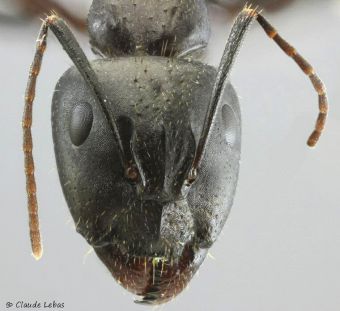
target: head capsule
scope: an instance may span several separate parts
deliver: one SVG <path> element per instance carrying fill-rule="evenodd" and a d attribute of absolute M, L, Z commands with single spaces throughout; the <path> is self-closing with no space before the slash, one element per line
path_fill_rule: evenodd
<path fill-rule="evenodd" d="M 162 56 L 173 56 L 187 54 L 206 46 L 209 38 L 209 27 L 206 4 L 204 0 L 165 0 L 161 1 L 149 0 L 94 0 L 91 7 L 88 18 L 88 26 L 92 47 L 96 53 L 109 57 L 124 55 L 129 55 L 144 54 Z"/>
<path fill-rule="evenodd" d="M 120 160 L 117 144 L 109 124 L 95 98 L 75 67 L 66 72 L 57 85 L 52 108 L 52 122 L 54 143 L 59 175 L 65 196 L 77 230 L 89 243 L 117 281 L 127 289 L 142 297 L 142 303 L 156 304 L 166 302 L 181 292 L 193 276 L 204 259 L 208 249 L 219 235 L 228 214 L 234 194 L 238 174 L 240 131 L 239 114 L 237 98 L 229 84 L 226 88 L 224 98 L 214 125 L 213 135 L 196 180 L 189 188 L 186 183 L 206 112 L 206 104 L 209 100 L 216 70 L 199 62 L 161 57 L 147 57 L 143 56 L 98 60 L 91 63 L 106 94 L 110 113 L 115 115 L 125 153 L 135 162 L 139 173 L 126 172 Z"/>

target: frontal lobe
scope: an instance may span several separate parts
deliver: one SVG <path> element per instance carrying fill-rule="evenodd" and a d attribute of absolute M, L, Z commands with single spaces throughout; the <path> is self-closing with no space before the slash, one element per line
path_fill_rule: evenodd
<path fill-rule="evenodd" d="M 207 13 L 207 9 L 204 0 L 169 0 L 159 1 L 151 0 L 147 1 L 143 0 L 128 1 L 124 0 L 94 0 L 88 18 L 88 24 L 93 50 L 98 53 L 109 57 L 120 55 L 144 54 L 169 56 L 181 54 L 198 49 L 207 45 L 209 34 L 209 27 Z"/>

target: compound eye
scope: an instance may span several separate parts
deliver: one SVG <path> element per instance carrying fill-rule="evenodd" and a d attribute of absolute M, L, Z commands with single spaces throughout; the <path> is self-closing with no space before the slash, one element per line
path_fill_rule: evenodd
<path fill-rule="evenodd" d="M 79 146 L 83 144 L 87 138 L 91 130 L 93 122 L 93 113 L 91 105 L 87 103 L 79 103 L 73 108 L 71 116 L 70 125 L 70 137 L 72 142 L 74 146 Z"/>
<path fill-rule="evenodd" d="M 234 111 L 233 110 L 229 105 L 224 105 L 222 108 L 222 117 L 225 127 L 225 140 L 227 144 L 231 147 L 235 145 L 238 138 L 238 121 Z"/>

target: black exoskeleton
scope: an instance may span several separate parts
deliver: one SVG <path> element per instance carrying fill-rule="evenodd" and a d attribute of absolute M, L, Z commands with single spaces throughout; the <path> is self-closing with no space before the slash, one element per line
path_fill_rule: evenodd
<path fill-rule="evenodd" d="M 183 290 L 197 270 L 222 229 L 231 207 L 238 179 L 241 139 L 241 122 L 237 95 L 227 79 L 243 38 L 252 21 L 257 20 L 269 36 L 290 56 L 310 78 L 319 96 L 320 112 L 315 130 L 308 141 L 309 145 L 314 145 L 319 137 L 326 119 L 327 101 L 324 86 L 311 67 L 276 31 L 257 10 L 247 7 L 242 10 L 235 21 L 218 70 L 197 60 L 196 56 L 207 44 L 209 36 L 207 9 L 203 0 L 166 0 L 162 1 L 128 0 L 94 0 L 88 18 L 93 51 L 107 58 L 89 62 L 63 20 L 55 14 L 48 16 L 42 25 L 28 83 L 23 123 L 25 162 L 30 218 L 30 229 L 33 253 L 39 259 L 42 253 L 39 229 L 31 136 L 32 110 L 36 82 L 46 45 L 48 28 L 52 30 L 75 65 L 59 79 L 53 99 L 52 112 L 53 137 L 59 175 L 63 191 L 78 232 L 84 237 L 120 284 L 141 297 L 141 303 L 160 303 L 168 301 Z"/>

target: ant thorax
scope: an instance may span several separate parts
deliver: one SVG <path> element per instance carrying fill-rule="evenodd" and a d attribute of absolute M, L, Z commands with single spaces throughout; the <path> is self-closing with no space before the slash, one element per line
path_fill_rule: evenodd
<path fill-rule="evenodd" d="M 187 54 L 200 49 L 206 46 L 209 38 L 209 25 L 207 9 L 204 0 L 166 0 L 162 1 L 146 0 L 94 0 L 91 7 L 88 18 L 88 26 L 92 47 L 94 52 L 103 56 L 110 57 L 124 55 L 142 55 L 175 56 Z"/>

